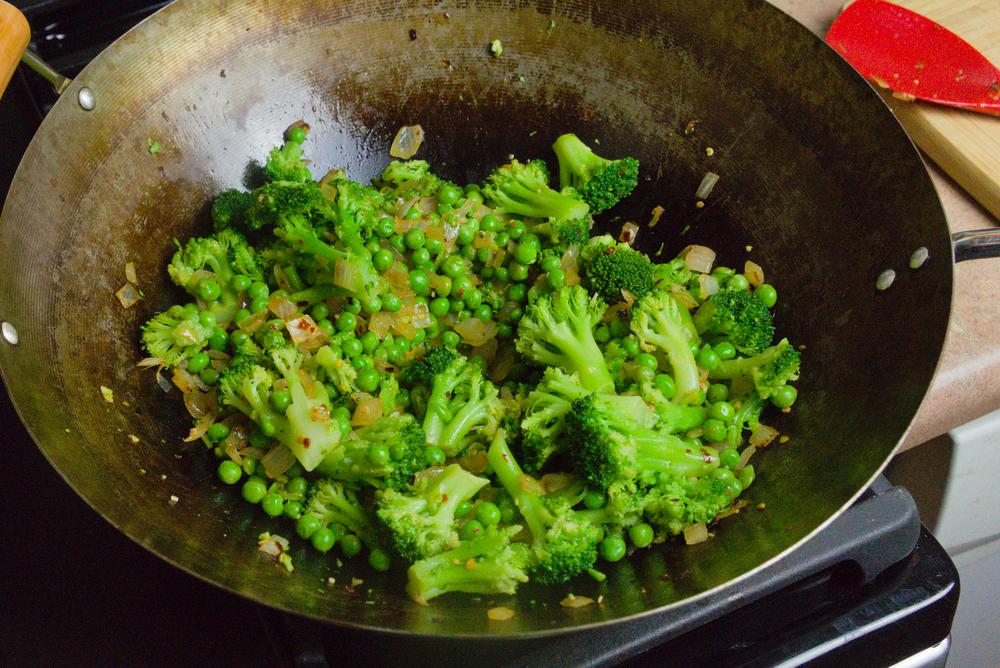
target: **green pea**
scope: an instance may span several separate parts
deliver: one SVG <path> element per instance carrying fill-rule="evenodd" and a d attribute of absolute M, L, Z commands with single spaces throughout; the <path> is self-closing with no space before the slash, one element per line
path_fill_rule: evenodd
<path fill-rule="evenodd" d="M 371 353 L 379 345 L 380 341 L 379 337 L 373 331 L 368 331 L 359 338 L 366 353 Z"/>
<path fill-rule="evenodd" d="M 344 555 L 349 558 L 352 558 L 360 554 L 362 548 L 362 544 L 359 538 L 353 534 L 346 534 L 340 538 L 339 543 L 341 549 Z"/>
<path fill-rule="evenodd" d="M 382 300 L 380 296 L 376 295 L 372 295 L 361 304 L 364 312 L 369 315 L 377 313 L 382 310 Z"/>
<path fill-rule="evenodd" d="M 654 537 L 654 532 L 651 526 L 646 523 L 639 523 L 629 528 L 629 537 L 633 545 L 637 548 L 645 548 L 652 544 Z"/>
<path fill-rule="evenodd" d="M 560 289 L 565 285 L 566 277 L 565 273 L 562 269 L 556 268 L 549 272 L 546 279 L 549 286 L 554 290 Z"/>
<path fill-rule="evenodd" d="M 401 254 L 405 254 L 407 250 L 405 243 L 404 237 L 399 234 L 393 234 L 388 240 L 390 245 L 394 248 Z"/>
<path fill-rule="evenodd" d="M 444 464 L 446 457 L 442 449 L 435 447 L 425 448 L 424 456 L 428 466 L 437 466 Z"/>
<path fill-rule="evenodd" d="M 285 338 L 282 332 L 275 331 L 265 331 L 261 338 L 261 341 L 264 348 L 269 350 L 281 347 L 285 342 Z"/>
<path fill-rule="evenodd" d="M 636 363 L 641 367 L 655 372 L 658 366 L 658 361 L 654 355 L 647 353 L 640 353 L 635 358 Z"/>
<path fill-rule="evenodd" d="M 748 464 L 738 472 L 738 481 L 741 487 L 741 491 L 749 487 L 755 479 L 755 473 L 753 465 Z"/>
<path fill-rule="evenodd" d="M 409 281 L 411 289 L 418 295 L 427 295 L 430 293 L 429 278 L 427 272 L 422 269 L 415 269 L 410 271 L 409 276 Z"/>
<path fill-rule="evenodd" d="M 302 516 L 303 510 L 303 506 L 302 502 L 293 500 L 284 503 L 283 513 L 288 519 L 297 520 Z"/>
<path fill-rule="evenodd" d="M 451 296 L 461 299 L 466 291 L 472 287 L 472 280 L 467 276 L 463 275 L 456 278 L 452 281 Z"/>
<path fill-rule="evenodd" d="M 251 432 L 248 439 L 251 446 L 259 448 L 265 448 L 268 443 L 269 437 L 261 431 L 260 427 L 255 427 Z"/>
<path fill-rule="evenodd" d="M 337 426 L 342 438 L 345 438 L 351 433 L 352 429 L 350 422 L 350 418 L 342 418 L 337 420 Z"/>
<path fill-rule="evenodd" d="M 284 503 L 282 497 L 276 493 L 268 493 L 263 496 L 260 503 L 263 510 L 269 517 L 276 517 L 282 514 L 284 507 Z"/>
<path fill-rule="evenodd" d="M 376 223 L 375 232 L 380 238 L 387 239 L 392 236 L 395 232 L 393 219 L 389 217 L 383 217 Z"/>
<path fill-rule="evenodd" d="M 352 297 L 343 307 L 343 311 L 356 315 L 360 314 L 362 309 L 361 306 L 360 301 Z"/>
<path fill-rule="evenodd" d="M 413 220 L 418 219 L 422 216 L 421 210 L 414 206 L 407 211 L 404 216 L 406 219 Z"/>
<path fill-rule="evenodd" d="M 598 343 L 607 343 L 611 337 L 610 330 L 607 325 L 601 324 L 595 328 L 593 336 Z"/>
<path fill-rule="evenodd" d="M 251 476 L 255 473 L 258 467 L 258 460 L 248 458 L 244 460 L 243 466 L 243 470 L 246 475 Z"/>
<path fill-rule="evenodd" d="M 270 291 L 266 283 L 260 282 L 253 282 L 246 292 L 251 301 L 267 300 L 270 294 Z"/>
<path fill-rule="evenodd" d="M 474 242 L 477 233 L 468 224 L 464 224 L 460 228 L 456 237 L 456 243 L 460 246 L 468 246 Z"/>
<path fill-rule="evenodd" d="M 378 389 L 380 381 L 378 372 L 373 369 L 364 369 L 359 371 L 355 381 L 359 390 L 371 393 Z"/>
<path fill-rule="evenodd" d="M 499 226 L 499 220 L 494 214 L 485 214 L 480 221 L 480 229 L 487 232 L 493 232 L 497 230 Z"/>
<path fill-rule="evenodd" d="M 304 496 L 308 490 L 308 481 L 303 477 L 297 476 L 291 478 L 286 485 L 286 491 L 291 495 L 300 495 Z"/>
<path fill-rule="evenodd" d="M 376 548 L 371 550 L 368 556 L 368 562 L 370 567 L 377 572 L 383 572 L 388 571 L 391 566 L 391 558 L 387 552 L 379 548 Z"/>
<path fill-rule="evenodd" d="M 496 504 L 489 502 L 481 502 L 476 507 L 476 517 L 483 526 L 492 526 L 498 524 L 500 520 L 500 510 Z"/>
<path fill-rule="evenodd" d="M 453 205 L 461 198 L 462 192 L 458 187 L 450 184 L 445 184 L 437 191 L 437 197 L 439 202 L 444 204 Z"/>
<path fill-rule="evenodd" d="M 439 297 L 432 299 L 428 306 L 430 313 L 434 316 L 439 318 L 444 316 L 449 312 L 450 303 L 448 299 L 444 297 Z"/>
<path fill-rule="evenodd" d="M 334 324 L 328 319 L 321 319 L 316 322 L 317 326 L 327 334 L 332 337 L 336 332 Z"/>
<path fill-rule="evenodd" d="M 739 452 L 734 448 L 730 447 L 722 450 L 719 454 L 719 458 L 721 466 L 732 469 L 739 465 L 740 457 Z"/>
<path fill-rule="evenodd" d="M 493 256 L 492 252 L 490 248 L 483 247 L 477 249 L 475 257 L 476 261 L 484 265 L 488 263 L 492 260 Z M 484 278 L 489 278 L 489 276 L 485 276 L 485 271 L 480 271 Z M 492 266 L 488 268 L 492 270 Z M 485 266 L 483 270 L 487 269 Z"/>
<path fill-rule="evenodd" d="M 295 125 L 297 126 L 290 127 L 286 133 L 286 139 L 287 143 L 300 144 L 304 142 L 306 135 L 306 129 L 300 125 Z"/>
<path fill-rule="evenodd" d="M 230 285 L 236 292 L 244 292 L 249 289 L 253 282 L 247 275 L 237 274 L 230 279 Z"/>
<path fill-rule="evenodd" d="M 372 443 L 369 447 L 367 453 L 367 458 L 369 462 L 375 466 L 383 466 L 389 463 L 390 459 L 390 451 L 389 447 L 382 443 Z"/>
<path fill-rule="evenodd" d="M 532 265 L 537 259 L 537 248 L 525 242 L 520 243 L 514 248 L 513 255 L 514 259 L 518 262 L 525 265 Z"/>
<path fill-rule="evenodd" d="M 484 527 L 482 523 L 475 519 L 471 519 L 463 525 L 460 534 L 462 539 L 469 540 L 476 538 L 482 535 L 484 531 Z"/>
<path fill-rule="evenodd" d="M 782 409 L 791 407 L 795 402 L 797 398 L 797 391 L 795 387 L 789 385 L 785 385 L 776 389 L 772 394 L 770 398 L 771 403 L 776 407 Z"/>
<path fill-rule="evenodd" d="M 309 539 L 313 548 L 322 553 L 326 553 L 333 547 L 336 542 L 336 534 L 329 528 L 318 528 L 314 533 L 312 533 Z"/>
<path fill-rule="evenodd" d="M 296 531 L 299 536 L 304 539 L 308 539 L 318 531 L 322 529 L 322 522 L 317 518 L 311 515 L 305 514 L 300 517 L 296 523 Z"/>
<path fill-rule="evenodd" d="M 290 392 L 287 390 L 275 390 L 271 392 L 269 400 L 272 408 L 279 413 L 284 414 L 290 405 L 292 400 Z"/>
<path fill-rule="evenodd" d="M 228 333 L 220 327 L 215 327 L 208 339 L 209 348 L 219 351 L 224 351 L 228 345 L 229 339 Z"/>
<path fill-rule="evenodd" d="M 626 543 L 621 536 L 611 535 L 603 539 L 600 544 L 599 548 L 602 558 L 609 562 L 616 562 L 621 560 L 625 556 L 627 549 Z"/>
<path fill-rule="evenodd" d="M 463 296 L 463 300 L 466 306 L 470 309 L 476 309 L 482 304 L 483 294 L 481 290 L 473 287 L 464 291 Z"/>
<path fill-rule="evenodd" d="M 520 283 L 510 284 L 507 290 L 506 295 L 508 301 L 522 303 L 526 300 L 527 289 L 525 285 Z"/>
<path fill-rule="evenodd" d="M 493 316 L 492 308 L 487 304 L 481 304 L 473 310 L 473 317 L 474 317 L 482 322 L 489 322 Z"/>
<path fill-rule="evenodd" d="M 372 261 L 375 269 L 381 273 L 386 271 L 394 264 L 394 258 L 391 252 L 387 249 L 383 248 L 379 248 L 373 255 Z"/>
<path fill-rule="evenodd" d="M 526 231 L 526 227 L 523 221 L 516 220 L 510 222 L 506 229 L 507 232 L 514 241 L 518 240 L 522 238 Z"/>
<path fill-rule="evenodd" d="M 233 319 L 233 322 L 238 324 L 240 322 L 251 316 L 252 312 L 247 308 L 242 308 L 238 310 Z M 240 329 L 236 331 L 241 331 Z"/>
<path fill-rule="evenodd" d="M 638 342 L 634 339 L 629 338 L 622 341 L 622 347 L 624 351 L 629 358 L 634 358 L 638 356 L 641 351 Z"/>
<path fill-rule="evenodd" d="M 734 290 L 746 290 L 749 286 L 749 282 L 743 274 L 735 274 L 727 281 L 726 288 Z"/>
<path fill-rule="evenodd" d="M 710 384 L 707 392 L 706 399 L 711 403 L 723 402 L 727 400 L 729 392 L 728 387 L 725 385 L 720 383 Z"/>
<path fill-rule="evenodd" d="M 516 306 L 508 312 L 506 320 L 507 324 L 511 325 L 515 325 L 520 321 L 523 316 L 524 312 L 523 308 L 519 306 Z"/>
<path fill-rule="evenodd" d="M 242 470 L 239 465 L 232 461 L 227 459 L 220 463 L 217 470 L 217 474 L 220 481 L 227 485 L 233 485 L 237 483 L 242 476 Z"/>
<path fill-rule="evenodd" d="M 221 288 L 216 281 L 210 279 L 206 279 L 199 282 L 197 288 L 198 296 L 206 302 L 215 302 L 221 295 Z"/>
<path fill-rule="evenodd" d="M 607 499 L 606 495 L 602 491 L 593 489 L 587 489 L 584 494 L 582 500 L 584 507 L 591 509 L 601 509 L 606 505 Z"/>
<path fill-rule="evenodd" d="M 363 354 L 357 356 L 351 360 L 351 363 L 354 368 L 359 371 L 367 369 L 372 369 L 374 366 L 374 361 L 372 356 Z"/>
<path fill-rule="evenodd" d="M 629 323 L 620 318 L 615 318 L 609 322 L 610 331 L 612 338 L 621 338 L 625 336 L 629 333 Z"/>
<path fill-rule="evenodd" d="M 423 248 L 425 244 L 425 233 L 419 228 L 412 228 L 405 233 L 405 242 L 408 248 L 415 250 L 418 249 Z"/>
<path fill-rule="evenodd" d="M 727 422 L 732 420 L 735 414 L 735 410 L 731 404 L 725 401 L 719 401 L 714 403 L 710 406 L 708 411 L 709 417 L 723 422 Z"/>
<path fill-rule="evenodd" d="M 727 437 L 727 430 L 724 423 L 717 419 L 708 419 L 703 423 L 702 428 L 704 436 L 709 442 L 716 443 L 724 441 Z"/>
<path fill-rule="evenodd" d="M 258 477 L 252 477 L 244 483 L 242 490 L 242 496 L 248 503 L 256 504 L 260 502 L 267 492 L 267 486 L 264 480 Z"/>
<path fill-rule="evenodd" d="M 510 280 L 520 282 L 526 281 L 529 274 L 529 268 L 527 265 L 517 262 L 511 262 L 508 269 Z"/>
<path fill-rule="evenodd" d="M 200 324 L 204 327 L 209 328 L 214 328 L 217 323 L 216 319 L 213 313 L 209 311 L 201 311 L 198 315 L 198 319 Z"/>
<path fill-rule="evenodd" d="M 336 317 L 335 324 L 338 331 L 343 332 L 354 332 L 357 326 L 357 318 L 353 313 L 347 312 L 342 312 Z"/>
<path fill-rule="evenodd" d="M 502 338 L 510 338 L 513 334 L 513 329 L 509 324 L 505 323 L 499 323 L 498 326 L 498 336 Z"/>
<path fill-rule="evenodd" d="M 219 376 L 219 372 L 212 367 L 208 367 L 202 371 L 199 375 L 202 381 L 209 385 L 214 385 L 218 380 Z"/>
<path fill-rule="evenodd" d="M 206 436 L 209 441 L 213 443 L 224 440 L 230 434 L 230 429 L 225 423 L 215 423 L 210 426 L 206 432 Z"/>
<path fill-rule="evenodd" d="M 203 352 L 199 352 L 192 356 L 188 361 L 187 370 L 192 373 L 198 374 L 210 365 L 210 359 L 207 354 Z"/>
<path fill-rule="evenodd" d="M 249 309 L 251 312 L 255 314 L 265 310 L 267 307 L 268 301 L 266 296 L 263 300 L 253 300 L 250 302 Z"/>
<path fill-rule="evenodd" d="M 391 312 L 397 312 L 401 310 L 402 306 L 401 299 L 394 293 L 387 293 L 382 296 L 382 306 L 384 311 Z"/>
<path fill-rule="evenodd" d="M 449 348 L 453 348 L 457 347 L 461 340 L 460 336 L 456 332 L 452 331 L 447 331 L 442 336 L 442 342 L 445 346 Z"/>
<path fill-rule="evenodd" d="M 706 344 L 698 353 L 697 358 L 697 362 L 701 367 L 711 371 L 718 367 L 721 361 L 713 349 Z"/>
<path fill-rule="evenodd" d="M 456 278 L 466 273 L 466 268 L 464 259 L 458 255 L 450 255 L 443 263 L 441 268 L 443 273 L 454 280 Z"/>
<path fill-rule="evenodd" d="M 353 358 L 361 355 L 364 351 L 361 341 L 355 338 L 353 338 L 346 341 L 342 344 L 342 350 L 344 355 L 349 358 Z"/>
<path fill-rule="evenodd" d="M 455 516 L 459 518 L 463 518 L 469 514 L 472 510 L 472 504 L 467 500 L 466 500 L 459 503 L 455 511 Z"/>
<path fill-rule="evenodd" d="M 735 358 L 736 354 L 736 349 L 731 343 L 724 341 L 715 345 L 713 349 L 721 360 L 730 360 Z"/>
<path fill-rule="evenodd" d="M 425 247 L 431 256 L 434 257 L 438 256 L 444 249 L 444 245 L 442 241 L 434 238 L 428 237 L 425 242 Z"/>

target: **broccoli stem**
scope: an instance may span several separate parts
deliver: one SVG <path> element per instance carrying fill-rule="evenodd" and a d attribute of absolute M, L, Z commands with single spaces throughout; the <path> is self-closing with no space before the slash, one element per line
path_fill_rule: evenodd
<path fill-rule="evenodd" d="M 574 176 L 602 166 L 610 161 L 597 155 L 574 134 L 564 134 L 557 138 L 553 145 L 553 149 L 558 159 L 560 170 L 560 183 L 564 186 L 572 184 Z"/>
<path fill-rule="evenodd" d="M 547 511 L 543 502 L 537 495 L 528 492 L 520 486 L 522 478 L 525 474 L 515 459 L 506 441 L 506 431 L 499 429 L 487 453 L 487 459 L 500 483 L 511 496 L 520 513 L 525 520 L 536 544 L 543 541 L 549 523 L 546 519 Z"/>

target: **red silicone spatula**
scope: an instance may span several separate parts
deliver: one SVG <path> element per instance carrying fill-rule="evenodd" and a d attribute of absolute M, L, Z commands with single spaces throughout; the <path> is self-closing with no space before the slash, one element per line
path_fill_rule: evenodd
<path fill-rule="evenodd" d="M 827 33 L 826 41 L 863 75 L 905 99 L 913 98 L 989 114 L 1000 115 L 1000 71 L 972 46 L 956 35 L 928 18 L 904 8 L 882 0 L 856 0 L 840 14 Z"/>

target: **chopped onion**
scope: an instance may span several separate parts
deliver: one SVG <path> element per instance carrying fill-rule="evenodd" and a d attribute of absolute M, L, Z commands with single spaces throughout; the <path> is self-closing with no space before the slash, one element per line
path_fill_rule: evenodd
<path fill-rule="evenodd" d="M 534 478 L 526 474 L 522 474 L 519 478 L 519 485 L 521 489 L 529 493 L 541 496 L 545 494 L 545 489 L 541 482 Z"/>
<path fill-rule="evenodd" d="M 288 448 L 283 445 L 278 445 L 270 449 L 267 454 L 261 459 L 266 475 L 270 478 L 276 478 L 282 475 L 295 464 L 296 460 L 295 456 Z"/>
<path fill-rule="evenodd" d="M 629 221 L 623 224 L 619 237 L 620 242 L 630 245 L 634 244 L 639 231 L 639 227 L 635 222 Z"/>
<path fill-rule="evenodd" d="M 258 448 L 254 447 L 250 447 L 245 449 L 241 451 L 242 456 L 249 459 L 262 459 L 266 453 L 262 450 Z"/>
<path fill-rule="evenodd" d="M 291 318 L 297 312 L 297 305 L 281 295 L 280 293 L 275 293 L 270 296 L 268 300 L 268 309 L 278 318 L 284 320 Z"/>
<path fill-rule="evenodd" d="M 117 297 L 124 308 L 129 308 L 142 299 L 141 296 L 135 286 L 131 282 L 127 282 L 123 287 L 116 291 L 115 296 Z"/>
<path fill-rule="evenodd" d="M 514 350 L 511 346 L 504 346 L 503 348 L 499 348 L 492 365 L 489 367 L 488 374 L 491 381 L 498 384 L 506 379 L 517 360 L 517 356 Z"/>
<path fill-rule="evenodd" d="M 470 356 L 478 356 L 483 358 L 487 366 L 491 366 L 492 365 L 496 355 L 498 347 L 497 339 L 494 337 L 487 340 L 486 342 L 479 346 L 474 347 L 470 352 Z"/>
<path fill-rule="evenodd" d="M 295 344 L 300 344 L 317 338 L 323 336 L 324 332 L 309 315 L 303 315 L 284 322 L 291 339 Z"/>
<path fill-rule="evenodd" d="M 425 134 L 423 128 L 419 125 L 403 126 L 398 130 L 392 143 L 389 152 L 392 157 L 407 160 L 413 157 L 419 149 L 424 139 Z"/>
<path fill-rule="evenodd" d="M 695 272 L 707 274 L 711 272 L 716 256 L 715 251 L 707 247 L 699 245 L 690 245 L 683 250 L 680 254 L 688 268 Z"/>
<path fill-rule="evenodd" d="M 274 535 L 265 532 L 259 536 L 258 545 L 258 550 L 270 556 L 277 557 L 286 552 L 289 546 L 288 540 L 279 535 Z"/>
<path fill-rule="evenodd" d="M 648 224 L 649 228 L 654 228 L 658 223 L 660 221 L 661 217 L 665 210 L 662 206 L 657 206 L 652 209 L 652 213 L 651 218 Z"/>
<path fill-rule="evenodd" d="M 717 278 L 709 274 L 702 274 L 698 276 L 699 289 L 703 299 L 709 297 L 718 293 L 720 286 Z"/>
<path fill-rule="evenodd" d="M 577 596 L 571 593 L 560 601 L 560 605 L 564 607 L 573 609 L 587 606 L 593 604 L 594 600 L 585 596 Z"/>
<path fill-rule="evenodd" d="M 753 430 L 748 440 L 751 445 L 757 448 L 765 447 L 779 436 L 779 432 L 772 427 L 762 424 L 758 424 Z"/>
<path fill-rule="evenodd" d="M 273 274 L 279 289 L 290 293 L 295 291 L 292 288 L 291 284 L 286 275 L 284 270 L 281 266 L 276 264 L 273 269 Z"/>
<path fill-rule="evenodd" d="M 688 545 L 694 545 L 705 541 L 709 538 L 707 527 L 704 522 L 699 522 L 699 523 L 688 526 L 683 531 L 685 543 Z"/>
<path fill-rule="evenodd" d="M 757 449 L 754 445 L 750 445 L 744 449 L 740 456 L 738 464 L 734 470 L 740 470 L 744 468 L 748 463 L 751 458 L 755 453 Z"/>
<path fill-rule="evenodd" d="M 197 419 L 207 414 L 215 412 L 218 408 L 218 400 L 215 391 L 204 392 L 199 390 L 194 390 L 183 394 L 183 400 L 186 408 L 191 416 Z"/>
<path fill-rule="evenodd" d="M 747 260 L 745 263 L 744 273 L 750 285 L 755 286 L 759 286 L 765 282 L 763 268 L 755 262 Z"/>
<path fill-rule="evenodd" d="M 477 451 L 467 453 L 458 459 L 458 463 L 466 470 L 472 473 L 481 473 L 486 470 L 488 463 L 486 452 L 482 450 L 475 450 Z"/>
<path fill-rule="evenodd" d="M 455 325 L 454 329 L 462 338 L 467 343 L 474 347 L 479 347 L 484 345 L 488 341 L 494 338 L 498 332 L 498 326 L 496 322 L 492 320 L 484 322 L 475 317 L 471 317 Z"/>
<path fill-rule="evenodd" d="M 237 326 L 240 330 L 253 335 L 260 327 L 264 325 L 268 318 L 268 310 L 263 308 L 260 312 L 251 315 L 238 322 Z"/>
<path fill-rule="evenodd" d="M 135 265 L 132 261 L 125 264 L 125 271 L 124 271 L 126 279 L 129 283 L 136 284 L 138 283 L 137 278 Z"/>
<path fill-rule="evenodd" d="M 351 426 L 366 426 L 374 424 L 382 415 L 382 402 L 381 398 L 375 397 L 368 397 L 359 401 L 351 420 Z"/>
<path fill-rule="evenodd" d="M 384 276 L 389 283 L 393 286 L 395 294 L 401 299 L 414 296 L 415 294 L 412 289 L 410 282 L 409 274 L 404 263 L 398 262 L 394 262 L 390 269 L 385 272 Z"/>
<path fill-rule="evenodd" d="M 346 261 L 337 261 L 334 267 L 333 277 L 332 281 L 334 285 L 344 288 L 351 292 L 357 292 L 363 285 L 363 280 L 355 263 Z"/>
<path fill-rule="evenodd" d="M 414 487 L 420 487 L 425 480 L 435 477 L 445 469 L 440 466 L 435 467 L 429 467 L 416 473 L 414 477 Z"/>
<path fill-rule="evenodd" d="M 214 414 L 207 414 L 198 419 L 195 425 L 190 430 L 188 435 L 183 440 L 183 442 L 192 442 L 200 439 L 207 431 L 211 425 L 215 422 L 215 418 Z"/>
<path fill-rule="evenodd" d="M 159 366 L 163 366 L 164 361 L 160 358 L 156 357 L 146 357 L 138 362 L 136 366 L 140 368 L 149 368 Z"/>
<path fill-rule="evenodd" d="M 184 369 L 176 366 L 173 371 L 173 382 L 176 387 L 186 394 L 199 390 L 203 392 L 208 391 L 208 385 L 198 377 L 188 372 Z"/>
<path fill-rule="evenodd" d="M 162 374 L 162 366 L 156 369 L 155 375 L 155 379 L 157 384 L 165 393 L 169 393 L 172 389 L 172 385 L 170 381 Z"/>
<path fill-rule="evenodd" d="M 580 278 L 578 262 L 579 247 L 574 245 L 567 250 L 563 255 L 561 261 L 561 268 L 564 272 L 566 277 L 565 285 L 570 287 L 579 284 L 581 280 Z"/>
<path fill-rule="evenodd" d="M 215 350 L 210 349 L 210 350 L 205 351 L 207 356 L 212 360 L 217 360 L 225 362 L 230 359 L 230 355 L 223 351 Z"/>
<path fill-rule="evenodd" d="M 492 621 L 505 621 L 514 617 L 515 613 L 512 609 L 502 606 L 501 606 L 488 609 L 487 614 L 488 619 Z"/>
<path fill-rule="evenodd" d="M 575 480 L 575 476 L 569 473 L 549 473 L 542 476 L 541 481 L 547 493 L 556 491 L 567 486 Z"/>
<path fill-rule="evenodd" d="M 713 172 L 707 172 L 704 176 L 695 193 L 696 198 L 704 200 L 711 194 L 719 179 L 719 175 Z"/>
<path fill-rule="evenodd" d="M 395 319 L 395 314 L 385 311 L 381 311 L 372 315 L 368 323 L 368 330 L 374 332 L 380 339 L 384 339 Z"/>

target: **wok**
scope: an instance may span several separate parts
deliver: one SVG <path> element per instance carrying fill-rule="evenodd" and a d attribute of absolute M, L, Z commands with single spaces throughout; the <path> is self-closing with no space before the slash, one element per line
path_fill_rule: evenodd
<path fill-rule="evenodd" d="M 46 118 L 22 160 L 0 221 L 0 317 L 17 331 L 18 345 L 0 344 L 0 369 L 20 415 L 49 461 L 93 508 L 137 543 L 202 579 L 271 606 L 344 625 L 430 635 L 542 635 L 623 619 L 690 602 L 773 561 L 827 524 L 878 475 L 909 426 L 934 372 L 948 322 L 952 282 L 952 248 L 940 204 L 917 153 L 878 97 L 835 53 L 784 14 L 760 0 L 637 2 L 475 0 L 436 4 L 406 0 L 309 2 L 178 0 L 139 25 L 98 56 L 72 83 Z M 255 550 L 259 532 L 291 533 L 289 525 L 268 519 L 217 482 L 201 445 L 180 443 L 191 424 L 178 400 L 165 398 L 149 372 L 137 369 L 139 323 L 178 298 L 164 271 L 173 243 L 207 226 L 206 205 L 214 191 L 241 184 L 285 127 L 300 118 L 312 125 L 308 148 L 315 174 L 342 165 L 354 179 L 368 179 L 386 165 L 389 142 L 399 125 L 421 123 L 428 135 L 419 156 L 459 182 L 479 179 L 510 155 L 551 158 L 549 143 L 563 131 L 599 140 L 601 153 L 637 155 L 644 167 L 640 188 L 601 225 L 615 232 L 623 219 L 646 221 L 655 204 L 666 209 L 657 228 L 640 231 L 640 246 L 669 256 L 691 242 L 710 245 L 724 264 L 740 266 L 747 256 L 765 267 L 781 295 L 775 316 L 780 333 L 806 346 L 798 406 L 774 422 L 792 441 L 758 454 L 758 479 L 745 495 L 751 507 L 765 502 L 766 509 L 721 521 L 712 540 L 689 548 L 672 542 L 610 567 L 603 585 L 585 578 L 561 588 L 523 587 L 516 597 L 449 596 L 423 608 L 404 596 L 402 568 L 380 576 L 359 562 L 342 566 L 293 540 L 294 574 L 288 574 Z M 146 298 L 128 311 L 113 297 L 131 260 Z M 694 191 L 709 169 L 722 177 L 704 208 L 695 208 Z M 568 611 L 557 604 L 568 592 L 604 598 L 603 604 Z M 488 623 L 484 609 L 501 603 L 517 613 L 504 624 Z M 914 272 L 905 264 L 920 245 L 929 249 L 929 262 Z M 898 272 L 891 290 L 876 291 L 876 277 L 889 266 Z M 487 52 L 493 38 L 505 44 L 499 59 Z M 114 404 L 101 400 L 100 385 L 114 388 Z M 365 581 L 351 593 L 343 588 L 354 576 Z M 150 138 L 163 145 L 158 155 L 147 152 Z"/>

